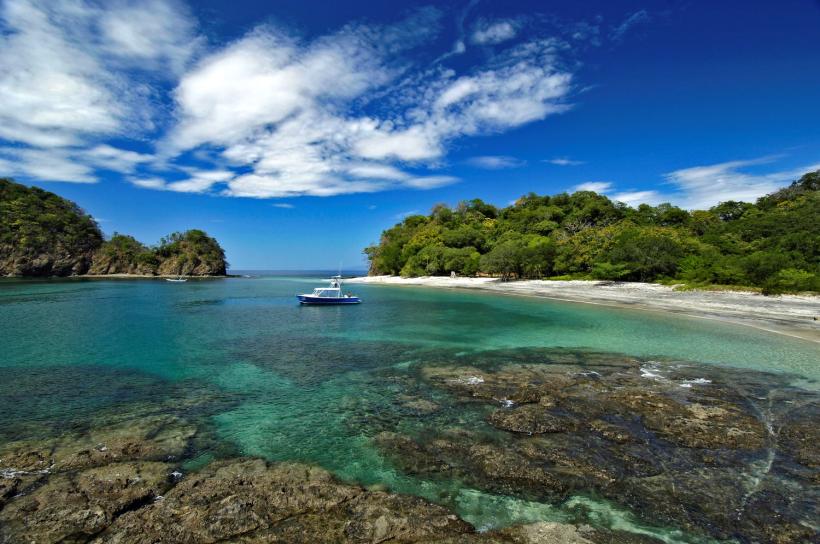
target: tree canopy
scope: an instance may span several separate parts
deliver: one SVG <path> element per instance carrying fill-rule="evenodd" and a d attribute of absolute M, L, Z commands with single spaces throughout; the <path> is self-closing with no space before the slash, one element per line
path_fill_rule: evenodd
<path fill-rule="evenodd" d="M 761 287 L 765 293 L 820 291 L 820 171 L 808 173 L 790 185 L 752 203 L 725 201 L 707 210 L 688 211 L 668 203 L 652 206 L 643 203 L 635 209 L 591 191 L 544 196 L 531 193 L 502 209 L 477 199 L 462 202 L 453 208 L 443 204 L 436 205 L 428 216 L 413 215 L 383 232 L 379 243 L 365 249 L 372 274 L 390 274 L 406 276 L 459 274 L 470 276 L 478 274 L 497 275 L 504 279 L 563 277 L 634 281 L 676 280 L 696 285 L 717 284 Z"/>

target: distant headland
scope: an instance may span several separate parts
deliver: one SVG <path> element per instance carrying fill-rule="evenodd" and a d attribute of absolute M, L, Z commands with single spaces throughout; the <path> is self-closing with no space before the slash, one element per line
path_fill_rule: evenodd
<path fill-rule="evenodd" d="M 28 187 L 0 177 L 0 276 L 22 277 L 77 276 L 225 276 L 227 267 L 224 251 L 217 241 L 201 230 L 195 229 L 173 233 L 161 239 L 156 246 L 148 247 L 131 236 L 117 233 L 106 240 L 95 220 L 74 203 L 55 194 L 36 187 Z"/>

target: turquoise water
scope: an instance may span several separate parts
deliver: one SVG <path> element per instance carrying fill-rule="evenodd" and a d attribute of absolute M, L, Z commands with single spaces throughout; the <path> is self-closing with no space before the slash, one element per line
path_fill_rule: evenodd
<path fill-rule="evenodd" d="M 677 359 L 790 374 L 795 382 L 816 389 L 820 376 L 818 345 L 732 324 L 663 314 L 489 294 L 404 287 L 349 285 L 366 302 L 354 307 L 300 307 L 293 295 L 317 285 L 317 277 L 266 276 L 262 277 L 191 281 L 181 285 L 157 280 L 0 281 L 0 442 L 42 436 L 79 425 L 91 415 L 106 408 L 167 401 L 189 394 L 209 399 L 192 414 L 213 432 L 191 452 L 187 467 L 192 469 L 217 456 L 242 454 L 319 463 L 344 479 L 419 495 L 449 505 L 480 528 L 525 521 L 570 519 L 572 505 L 555 506 L 485 493 L 454 482 L 431 482 L 404 475 L 383 458 L 373 444 L 373 433 L 390 425 L 413 427 L 413 420 L 384 423 L 382 408 L 403 392 L 402 376 L 418 362 L 456 358 L 485 350 L 522 347 L 557 347 L 608 351 L 637 356 Z M 643 526 L 610 504 L 579 498 L 607 524 L 656 533 L 661 529 Z M 667 530 L 663 535 L 669 542 L 683 537 Z M 437 416 L 469 419 L 468 413 Z"/>

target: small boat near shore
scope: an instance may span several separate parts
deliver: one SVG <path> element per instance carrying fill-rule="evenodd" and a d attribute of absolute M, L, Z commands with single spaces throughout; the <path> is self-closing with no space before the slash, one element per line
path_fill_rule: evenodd
<path fill-rule="evenodd" d="M 186 282 L 188 281 L 187 278 L 183 278 L 182 276 L 178 276 L 177 278 L 165 278 L 166 281 L 171 282 L 177 283 Z"/>
<path fill-rule="evenodd" d="M 362 302 L 359 297 L 349 294 L 343 294 L 341 288 L 341 275 L 331 277 L 329 287 L 321 288 L 315 288 L 311 294 L 304 294 L 296 295 L 301 304 L 312 304 L 316 305 L 327 304 L 357 304 Z"/>

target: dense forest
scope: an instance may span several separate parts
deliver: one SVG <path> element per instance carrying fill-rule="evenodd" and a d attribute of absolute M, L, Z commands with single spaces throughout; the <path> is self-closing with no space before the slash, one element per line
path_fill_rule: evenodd
<path fill-rule="evenodd" d="M 696 286 L 718 285 L 758 287 L 766 294 L 820 290 L 820 171 L 805 174 L 791 185 L 751 203 L 728 201 L 706 210 L 688 211 L 670 204 L 626 206 L 594 192 L 585 191 L 547 196 L 528 194 L 507 208 L 497 208 L 478 199 L 459 203 L 455 208 L 436 204 L 429 216 L 413 215 L 382 233 L 380 243 L 364 249 L 370 261 L 370 273 L 408 276 L 457 274 L 466 276 L 495 275 L 503 279 L 534 278 L 675 282 Z"/>
<path fill-rule="evenodd" d="M 218 242 L 200 230 L 191 230 L 164 237 L 156 247 L 147 247 L 132 237 L 115 233 L 109 240 L 105 239 L 94 219 L 72 202 L 42 189 L 22 185 L 0 177 L 0 276 L 64 276 L 88 274 L 102 274 L 225 275 L 227 265 L 223 251 Z"/>

